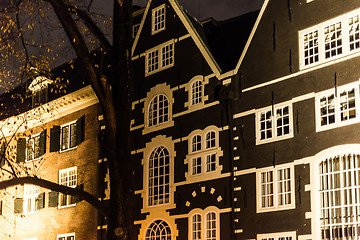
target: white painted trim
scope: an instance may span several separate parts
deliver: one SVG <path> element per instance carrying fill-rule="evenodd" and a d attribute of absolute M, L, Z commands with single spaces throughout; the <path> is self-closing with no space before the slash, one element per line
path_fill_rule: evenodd
<path fill-rule="evenodd" d="M 25 131 L 45 124 L 63 117 L 67 115 L 94 105 L 98 103 L 98 100 L 90 85 L 79 90 L 74 92 L 58 98 L 52 101 L 30 110 L 24 113 L 14 116 L 8 118 L 0 121 L 0 128 L 4 137 L 12 136 L 15 132 L 20 133 Z"/>
<path fill-rule="evenodd" d="M 288 232 L 283 232 L 271 233 L 261 234 L 257 234 L 257 240 L 260 240 L 272 238 L 275 240 L 278 240 L 283 237 L 285 239 L 287 237 L 291 237 L 291 240 L 296 240 L 296 231 L 290 231 Z"/>
<path fill-rule="evenodd" d="M 151 22 L 151 35 L 153 35 L 166 29 L 166 5 L 165 3 L 157 7 L 152 9 Z M 157 30 L 154 29 L 155 25 L 155 21 L 154 23 L 155 17 L 155 12 L 163 8 L 164 10 L 164 27 Z"/>
<path fill-rule="evenodd" d="M 192 210 L 188 213 L 188 239 L 190 240 L 194 240 L 192 236 L 193 230 L 192 232 L 193 226 L 192 228 L 193 222 L 193 216 L 197 214 L 201 216 L 201 239 L 207 239 L 206 235 L 207 229 L 206 215 L 212 212 L 215 213 L 216 223 L 216 239 L 220 239 L 220 230 L 221 232 L 220 225 L 221 227 L 220 220 L 220 213 L 218 208 L 214 206 L 210 206 L 208 207 L 207 207 L 203 210 L 199 208 L 196 208 Z"/>
<path fill-rule="evenodd" d="M 175 65 L 175 40 L 173 39 L 170 40 L 154 47 L 145 51 L 145 77 L 149 76 L 156 73 L 172 67 Z M 158 60 L 157 65 L 158 63 L 158 68 L 150 72 L 148 70 L 148 57 L 150 53 L 155 52 L 153 51 L 158 51 Z M 172 54 L 171 59 L 172 57 L 172 63 L 165 66 L 162 65 L 163 61 L 163 57 L 164 55 L 162 51 L 164 47 L 171 46 L 172 44 Z"/>

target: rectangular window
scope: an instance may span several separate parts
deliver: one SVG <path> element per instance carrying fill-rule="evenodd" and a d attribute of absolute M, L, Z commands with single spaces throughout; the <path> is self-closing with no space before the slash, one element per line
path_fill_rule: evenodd
<path fill-rule="evenodd" d="M 74 188 L 77 186 L 77 167 L 71 167 L 73 168 L 64 169 L 59 171 L 59 184 Z M 75 201 L 74 197 L 65 194 L 59 193 L 59 207 L 62 207 L 75 205 Z"/>
<path fill-rule="evenodd" d="M 359 102 L 359 87 L 357 83 L 352 83 L 347 85 L 328 90 L 322 92 L 317 94 L 316 101 L 316 111 L 317 131 L 320 131 L 341 126 L 349 124 L 356 122 L 359 122 L 358 113 L 358 106 L 357 102 Z"/>
<path fill-rule="evenodd" d="M 165 69 L 170 67 L 174 65 L 174 44 L 173 40 L 171 41 L 147 51 L 146 54 L 146 75 L 150 75 L 151 74 Z"/>
<path fill-rule="evenodd" d="M 276 233 L 258 234 L 257 236 L 257 240 L 296 240 L 296 232 L 279 232 L 281 233 Z"/>
<path fill-rule="evenodd" d="M 257 140 L 257 144 L 261 144 L 264 143 L 288 138 L 293 137 L 292 126 L 292 105 L 283 105 L 281 106 L 268 107 L 263 110 L 258 111 L 256 115 L 257 119 L 256 130 Z M 273 108 L 275 112 L 275 116 L 273 113 Z"/>
<path fill-rule="evenodd" d="M 192 174 L 195 175 L 200 174 L 202 172 L 201 169 L 202 168 L 201 164 L 202 160 L 201 157 L 196 157 L 192 159 Z"/>
<path fill-rule="evenodd" d="M 71 233 L 69 234 L 65 234 L 57 235 L 57 240 L 75 240 L 75 233 Z"/>
<path fill-rule="evenodd" d="M 40 192 L 40 190 L 37 186 L 29 184 L 25 184 L 24 187 L 24 213 L 30 213 L 38 211 L 38 196 Z"/>
<path fill-rule="evenodd" d="M 286 209 L 290 209 L 295 207 L 294 194 L 294 175 L 292 167 L 288 167 L 282 168 L 276 167 L 269 170 L 263 171 L 257 173 L 258 177 L 257 192 L 258 190 L 258 212 L 273 211 Z"/>
<path fill-rule="evenodd" d="M 154 34 L 159 32 L 165 29 L 165 18 L 166 14 L 165 9 L 165 4 L 162 5 L 152 10 L 152 34 Z"/>
<path fill-rule="evenodd" d="M 68 123 L 64 125 L 61 126 L 61 149 L 62 151 L 74 148 L 76 147 L 76 121 L 74 122 Z"/>
<path fill-rule="evenodd" d="M 347 56 L 356 52 L 359 52 L 360 48 L 359 23 L 360 8 L 353 11 L 306 29 L 299 31 L 300 59 L 300 69 L 304 69 L 313 66 L 334 60 L 344 56 Z"/>
<path fill-rule="evenodd" d="M 27 139 L 26 148 L 26 160 L 29 161 L 33 160 L 39 157 L 40 157 L 40 149 L 39 151 L 40 145 L 40 134 L 38 134 L 36 135 L 31 137 Z"/>
<path fill-rule="evenodd" d="M 206 172 L 211 172 L 216 170 L 216 155 L 214 152 L 213 154 L 207 155 L 206 158 Z"/>

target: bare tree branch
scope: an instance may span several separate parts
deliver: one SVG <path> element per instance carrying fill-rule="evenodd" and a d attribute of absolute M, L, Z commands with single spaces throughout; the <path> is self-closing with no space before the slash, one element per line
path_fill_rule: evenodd
<path fill-rule="evenodd" d="M 73 188 L 55 183 L 47 180 L 41 179 L 36 177 L 32 177 L 26 176 L 28 177 L 24 177 L 14 178 L 9 180 L 5 180 L 0 182 L 0 189 L 5 189 L 12 186 L 19 185 L 30 184 L 39 186 L 48 189 L 59 192 L 65 194 L 75 196 L 89 203 L 105 216 L 109 216 L 109 209 L 106 208 L 102 202 L 98 200 L 95 196 L 78 188 Z"/>

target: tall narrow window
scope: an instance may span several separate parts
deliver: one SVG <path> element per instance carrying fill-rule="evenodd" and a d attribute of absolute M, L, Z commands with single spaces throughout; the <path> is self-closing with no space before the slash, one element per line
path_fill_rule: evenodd
<path fill-rule="evenodd" d="M 192 240 L 201 240 L 202 238 L 202 218 L 200 214 L 194 214 L 192 218 Z"/>
<path fill-rule="evenodd" d="M 202 145 L 201 141 L 202 143 L 201 139 L 201 135 L 197 135 L 193 137 L 192 140 L 192 152 L 200 151 L 201 149 L 201 143 Z"/>
<path fill-rule="evenodd" d="M 169 226 L 165 221 L 161 220 L 155 220 L 157 221 L 152 222 L 146 231 L 145 240 L 171 240 L 171 230 Z"/>
<path fill-rule="evenodd" d="M 74 148 L 77 144 L 76 143 L 76 120 L 75 122 L 69 123 L 61 126 L 61 150 L 65 150 Z"/>
<path fill-rule="evenodd" d="M 170 194 L 169 196 L 170 174 L 170 157 L 169 153 L 167 149 L 161 146 L 157 148 L 151 153 L 149 161 L 148 191 L 148 205 L 151 206 L 164 204 L 169 202 Z"/>
<path fill-rule="evenodd" d="M 340 22 L 336 22 L 338 23 L 335 23 L 325 27 L 324 31 L 325 49 L 325 57 L 326 59 L 337 55 L 342 54 L 342 27 L 342 23 Z"/>
<path fill-rule="evenodd" d="M 198 80 L 191 85 L 191 105 L 195 105 L 201 103 L 203 101 L 202 98 L 203 92 L 202 81 Z"/>
<path fill-rule="evenodd" d="M 313 64 L 314 63 L 319 61 L 319 48 L 318 31 L 316 30 L 317 31 L 306 33 L 308 34 L 304 34 L 304 57 L 305 65 Z"/>
<path fill-rule="evenodd" d="M 273 207 L 274 205 L 274 196 L 273 185 L 274 187 L 273 172 L 271 171 L 267 171 L 269 172 L 265 172 L 261 173 L 261 206 L 262 208 Z"/>
<path fill-rule="evenodd" d="M 216 240 L 216 234 L 217 230 L 216 225 L 216 214 L 214 212 L 210 212 L 206 214 L 206 240 Z"/>
<path fill-rule="evenodd" d="M 147 72 L 153 72 L 159 69 L 159 50 L 157 49 L 153 51 L 152 51 L 147 54 L 147 63 L 148 61 L 147 68 Z"/>
<path fill-rule="evenodd" d="M 355 93 L 355 89 L 353 88 L 351 89 L 342 91 L 341 93 L 340 91 L 340 113 L 341 121 L 343 121 L 355 118 L 356 116 L 356 112 Z"/>
<path fill-rule="evenodd" d="M 208 149 L 212 148 L 216 146 L 216 142 L 215 133 L 214 131 L 211 131 L 207 133 L 206 136 L 206 149 Z"/>
<path fill-rule="evenodd" d="M 321 126 L 328 125 L 335 123 L 335 99 L 334 94 L 329 94 L 331 95 L 327 95 L 320 98 L 320 108 L 321 122 Z"/>
<path fill-rule="evenodd" d="M 152 10 L 152 34 L 154 34 L 161 31 L 165 29 L 165 23 L 166 17 L 165 19 L 166 14 L 165 9 L 165 4 L 162 5 Z"/>
<path fill-rule="evenodd" d="M 64 169 L 59 171 L 59 184 L 74 188 L 77 186 L 77 167 L 71 167 L 73 168 Z M 75 204 L 75 199 L 73 196 L 60 193 L 59 196 L 59 206 L 61 207 L 73 205 Z"/>
<path fill-rule="evenodd" d="M 155 96 L 151 102 L 150 102 L 148 114 L 148 125 L 149 127 L 159 125 L 168 121 L 169 119 L 169 104 L 168 99 L 165 95 L 161 94 Z"/>
<path fill-rule="evenodd" d="M 319 188 L 320 206 L 320 223 L 321 239 L 357 239 L 360 234 L 360 225 L 359 221 L 360 217 L 360 177 L 360 154 L 346 154 L 336 155 L 319 162 L 320 184 Z"/>
<path fill-rule="evenodd" d="M 260 113 L 260 140 L 262 140 L 272 138 L 273 134 L 272 127 L 272 111 L 271 110 L 264 112 Z"/>
<path fill-rule="evenodd" d="M 350 51 L 352 51 L 360 48 L 360 39 L 359 20 L 359 15 L 355 15 L 354 17 L 350 17 L 349 20 L 349 35 Z"/>
<path fill-rule="evenodd" d="M 40 192 L 40 190 L 37 186 L 29 184 L 25 184 L 24 187 L 24 212 L 27 213 L 36 212 L 38 209 L 38 196 Z"/>

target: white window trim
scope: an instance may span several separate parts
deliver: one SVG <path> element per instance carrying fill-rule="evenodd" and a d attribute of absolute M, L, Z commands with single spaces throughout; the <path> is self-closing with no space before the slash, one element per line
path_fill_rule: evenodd
<path fill-rule="evenodd" d="M 152 18 L 151 25 L 151 34 L 153 35 L 166 29 L 166 5 L 165 3 L 153 9 L 152 10 L 152 16 L 151 20 Z M 155 31 L 154 26 L 155 28 L 155 12 L 163 8 L 164 10 L 164 27 Z"/>
<path fill-rule="evenodd" d="M 191 179 L 200 181 L 203 180 L 210 179 L 221 174 L 222 167 L 219 162 L 219 157 L 222 156 L 222 151 L 219 145 L 219 129 L 215 126 L 209 126 L 203 130 L 195 130 L 189 135 L 188 140 L 188 153 L 184 161 L 184 163 L 188 165 L 188 171 L 186 174 L 187 181 Z M 206 167 L 206 157 L 212 154 L 216 154 L 215 171 L 206 172 L 207 165 Z M 197 135 L 201 135 L 201 150 L 192 152 L 192 138 Z M 215 132 L 215 146 L 208 149 L 206 147 L 206 135 L 210 132 Z M 197 174 L 193 174 L 192 168 L 193 166 L 193 159 L 201 156 L 201 173 Z"/>
<path fill-rule="evenodd" d="M 75 240 L 75 233 L 69 233 L 65 234 L 61 234 L 57 235 L 57 240 L 58 240 L 62 237 L 74 237 L 74 240 Z"/>
<path fill-rule="evenodd" d="M 278 141 L 287 139 L 292 138 L 294 137 L 293 124 L 293 117 L 292 102 L 288 101 L 290 102 L 286 102 L 274 105 L 274 107 L 270 106 L 256 110 L 255 115 L 255 121 L 256 141 L 256 145 L 264 144 L 266 143 Z M 277 137 L 276 134 L 276 111 L 277 109 L 286 107 L 287 105 L 289 108 L 289 133 L 285 135 Z M 265 112 L 271 110 L 272 112 L 271 121 L 272 119 L 272 137 L 270 138 L 265 139 L 261 140 L 261 135 L 260 131 L 261 127 L 260 125 L 261 113 Z"/>
<path fill-rule="evenodd" d="M 188 226 L 189 231 L 188 232 L 188 239 L 190 240 L 194 240 L 192 235 L 193 231 L 192 232 L 193 217 L 194 215 L 199 214 L 201 217 L 201 239 L 206 239 L 206 215 L 211 212 L 214 212 L 216 217 L 216 239 L 220 239 L 220 230 L 221 232 L 220 225 L 220 212 L 218 208 L 214 206 L 209 206 L 203 210 L 198 208 L 194 209 L 189 213 Z"/>
<path fill-rule="evenodd" d="M 282 237 L 286 239 L 286 237 L 290 237 L 293 239 L 291 240 L 296 240 L 296 231 L 290 231 L 288 232 L 283 232 L 273 233 L 261 234 L 257 234 L 257 240 L 261 240 L 270 238 L 274 238 L 274 240 L 279 240 L 279 238 L 283 238 Z"/>
<path fill-rule="evenodd" d="M 360 52 L 360 48 L 350 51 L 349 42 L 349 30 L 348 21 L 350 17 L 360 14 L 360 8 L 357 9 L 337 17 L 331 19 L 303 30 L 299 31 L 298 35 L 299 39 L 299 60 L 300 70 L 302 70 L 328 62 L 354 54 Z M 324 47 L 325 49 L 324 36 L 324 28 L 327 26 L 341 21 L 342 25 L 342 54 L 332 57 L 325 59 L 325 52 Z M 304 52 L 304 41 L 303 36 L 308 33 L 316 31 L 318 29 L 318 36 L 319 42 L 318 40 L 319 52 L 319 61 L 311 64 L 305 65 Z M 306 2 L 310 2 L 309 0 Z"/>
<path fill-rule="evenodd" d="M 319 132 L 340 127 L 353 124 L 358 123 L 360 122 L 359 111 L 360 113 L 360 101 L 359 86 L 359 82 L 354 82 L 341 86 L 337 87 L 336 92 L 335 91 L 335 87 L 318 93 L 316 93 L 315 100 L 316 127 L 316 132 Z M 355 118 L 349 120 L 341 121 L 340 116 L 340 100 L 339 96 L 341 92 L 347 89 L 351 89 L 352 88 L 356 89 L 355 90 L 355 98 L 356 114 Z M 335 123 L 322 126 L 321 125 L 320 99 L 324 96 L 327 96 L 332 94 L 336 95 L 335 98 Z"/>
<path fill-rule="evenodd" d="M 189 86 L 190 84 L 189 91 L 189 106 L 192 108 L 199 107 L 197 106 L 202 107 L 204 104 L 204 83 L 203 78 L 196 77 L 191 80 Z M 193 88 L 192 89 L 194 83 L 199 82 L 201 83 L 201 101 L 199 103 L 193 104 L 193 96 L 192 92 Z"/>
<path fill-rule="evenodd" d="M 144 102 L 144 107 L 143 111 L 144 115 L 144 128 L 142 133 L 145 134 L 155 131 L 161 130 L 170 127 L 174 126 L 172 106 L 174 101 L 174 100 L 172 96 L 173 93 L 169 85 L 163 84 L 161 84 L 157 85 L 151 89 L 148 93 L 146 98 Z M 168 109 L 169 114 L 168 117 L 168 121 L 160 124 L 149 127 L 149 110 L 150 104 L 154 97 L 160 94 L 161 94 L 165 95 L 168 99 L 169 104 Z"/>
<path fill-rule="evenodd" d="M 68 172 L 75 170 L 76 174 L 76 185 L 74 186 L 69 186 L 75 188 L 76 188 L 78 184 L 78 177 L 77 166 L 73 167 L 72 167 L 64 169 L 59 170 L 58 177 L 58 183 L 61 184 L 61 173 Z M 58 209 L 70 207 L 76 206 L 76 203 L 63 205 L 63 206 L 60 205 L 61 197 L 65 194 L 59 193 L 58 200 Z M 67 195 L 67 204 L 69 200 L 69 195 Z"/>
<path fill-rule="evenodd" d="M 270 167 L 259 169 L 257 169 L 256 174 L 256 199 L 257 203 L 256 205 L 257 209 L 257 213 L 258 213 L 287 210 L 291 209 L 295 209 L 295 180 L 294 165 L 286 164 L 282 165 L 279 165 L 274 167 Z M 291 198 L 291 204 L 286 205 L 278 206 L 277 182 L 277 170 L 285 169 L 287 168 L 291 169 L 290 170 L 290 176 Z M 269 172 L 270 171 L 274 172 L 273 173 L 273 196 L 274 206 L 270 207 L 262 207 L 261 205 L 262 201 L 261 197 L 261 174 L 265 172 Z"/>
<path fill-rule="evenodd" d="M 31 137 L 26 138 L 26 153 L 25 162 L 30 162 L 38 160 L 42 157 L 40 156 L 36 158 L 35 155 L 35 150 L 36 152 L 35 147 L 36 147 L 35 144 L 35 138 L 38 137 L 39 137 L 39 145 L 40 145 L 40 137 L 41 131 L 40 133 L 29 136 Z M 34 140 L 33 145 L 34 146 L 30 146 L 34 148 L 33 149 L 34 158 L 29 160 L 29 152 L 30 150 L 28 144 L 29 146 L 29 142 L 32 138 Z M 39 149 L 38 151 L 40 151 L 40 147 L 41 146 L 37 146 Z"/>
<path fill-rule="evenodd" d="M 24 199 L 23 204 L 24 214 L 30 214 L 39 212 L 39 210 L 37 208 L 37 204 L 36 199 L 39 195 L 40 193 L 40 189 L 38 186 L 29 184 L 24 184 Z M 35 188 L 37 188 L 39 192 L 36 194 L 26 195 L 26 188 L 30 188 L 30 187 L 34 189 Z M 31 206 L 34 206 L 34 209 L 28 209 L 28 199 L 31 199 Z"/>
<path fill-rule="evenodd" d="M 145 53 L 145 77 L 149 76 L 156 73 L 174 66 L 175 64 L 175 40 L 173 39 L 162 44 L 147 50 Z M 162 48 L 172 44 L 173 46 L 173 57 L 172 55 L 173 60 L 171 64 L 164 66 L 162 66 Z M 159 65 L 158 69 L 154 70 L 150 72 L 148 70 L 148 61 L 149 53 L 156 51 L 157 50 L 159 51 L 158 58 L 158 65 Z"/>
<path fill-rule="evenodd" d="M 70 126 L 78 121 L 76 120 L 69 122 L 60 126 L 60 149 L 59 151 L 60 153 L 69 151 L 77 148 L 77 145 L 73 146 L 75 147 L 70 147 L 70 143 L 71 141 L 70 136 L 71 138 L 71 133 Z M 68 142 L 69 146 L 68 148 L 63 150 L 62 147 L 62 140 L 63 142 L 62 133 L 62 128 L 68 126 L 69 126 L 68 135 Z M 76 127 L 78 126 L 75 126 L 75 130 L 76 132 Z"/>
<path fill-rule="evenodd" d="M 174 143 L 171 137 L 166 137 L 163 135 L 159 135 L 154 138 L 148 143 L 146 145 L 144 157 L 142 162 L 143 166 L 144 175 L 143 182 L 144 189 L 142 195 L 143 203 L 143 207 L 142 212 L 152 211 L 150 210 L 155 208 L 157 212 L 164 209 L 170 209 L 175 207 L 174 200 L 174 192 L 175 188 L 174 183 L 174 156 L 176 156 L 176 153 L 174 149 Z M 149 161 L 151 154 L 154 150 L 161 146 L 165 147 L 169 151 L 170 157 L 170 165 L 169 188 L 169 203 L 166 203 L 158 205 L 153 205 L 149 206 L 148 202 L 149 196 L 148 192 L 149 186 Z"/>

